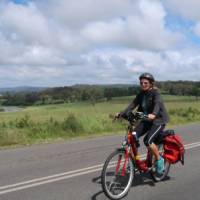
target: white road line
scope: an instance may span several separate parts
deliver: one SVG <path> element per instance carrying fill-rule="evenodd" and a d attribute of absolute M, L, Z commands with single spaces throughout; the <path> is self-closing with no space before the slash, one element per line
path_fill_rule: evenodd
<path fill-rule="evenodd" d="M 194 142 L 196 143 L 192 143 L 184 145 L 185 147 L 185 149 L 190 149 L 191 148 L 198 147 L 200 144 L 200 142 Z"/>
<path fill-rule="evenodd" d="M 3 186 L 0 187 L 0 190 L 7 189 L 12 187 L 16 187 L 22 185 L 28 184 L 36 182 L 43 181 L 50 179 L 52 179 L 64 176 L 68 176 L 79 173 L 87 171 L 91 171 L 92 170 L 103 166 L 103 164 L 99 164 L 101 165 L 97 165 L 85 168 L 80 169 L 67 172 L 57 174 L 49 176 L 33 179 L 28 181 L 20 182 L 15 184 Z"/>
<path fill-rule="evenodd" d="M 100 165 L 97 165 L 89 167 L 71 171 L 66 172 L 62 173 L 56 174 L 49 176 L 38 178 L 27 181 L 21 182 L 14 184 L 3 186 L 0 187 L 0 195 L 8 193 L 25 189 L 38 186 L 41 185 L 59 181 L 61 180 L 68 179 L 83 175 L 95 172 L 100 171 L 102 170 L 103 164 L 98 164 Z M 200 146 L 200 142 L 196 142 L 194 143 L 186 144 L 185 147 L 185 149 L 191 149 Z M 144 154 L 140 156 L 143 158 L 144 158 L 146 154 Z"/>
<path fill-rule="evenodd" d="M 39 182 L 25 185 L 23 186 L 17 186 L 10 189 L 7 189 L 0 191 L 0 195 L 3 194 L 9 193 L 12 192 L 21 190 L 42 185 L 50 183 L 55 182 L 66 179 L 72 178 L 78 176 L 85 175 L 83 174 L 88 174 L 94 172 L 99 171 L 103 168 L 101 167 L 99 168 L 94 169 L 87 171 L 85 171 L 78 173 L 70 175 L 63 176 L 58 178 L 55 178 Z M 19 183 L 19 185 L 22 185 L 22 183 Z"/>

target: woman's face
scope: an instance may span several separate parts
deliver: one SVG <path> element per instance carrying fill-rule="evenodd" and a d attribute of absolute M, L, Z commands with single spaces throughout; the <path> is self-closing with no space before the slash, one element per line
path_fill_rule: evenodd
<path fill-rule="evenodd" d="M 141 79 L 140 82 L 141 88 L 143 91 L 147 91 L 152 88 L 152 85 L 148 79 Z"/>

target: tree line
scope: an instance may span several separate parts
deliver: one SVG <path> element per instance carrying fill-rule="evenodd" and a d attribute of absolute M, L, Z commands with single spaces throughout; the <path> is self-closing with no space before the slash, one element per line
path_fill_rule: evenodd
<path fill-rule="evenodd" d="M 140 89 L 140 85 L 123 85 L 117 84 L 119 85 L 80 85 L 61 87 L 49 88 L 39 92 L 27 92 L 9 93 L 5 93 L 1 98 L 2 105 L 11 106 L 25 106 L 36 105 L 53 104 L 57 104 L 69 102 L 85 101 L 89 101 L 94 104 L 98 101 L 108 101 L 115 97 L 119 97 L 136 95 Z M 200 82 L 186 81 L 165 81 L 161 82 L 156 82 L 156 85 L 160 90 L 162 94 L 177 95 L 185 95 L 196 96 L 197 99 L 200 95 Z"/>

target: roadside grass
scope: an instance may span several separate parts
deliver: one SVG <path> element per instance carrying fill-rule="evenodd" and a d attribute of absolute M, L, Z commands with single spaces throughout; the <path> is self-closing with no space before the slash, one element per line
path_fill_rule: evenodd
<path fill-rule="evenodd" d="M 64 140 L 79 137 L 87 137 L 99 135 L 118 134 L 124 130 L 126 122 L 116 123 L 112 123 L 112 118 L 108 117 L 111 113 L 113 115 L 117 112 L 121 111 L 126 107 L 133 97 L 126 97 L 122 98 L 114 98 L 113 100 L 106 102 L 99 102 L 94 105 L 88 102 L 82 102 L 63 104 L 28 107 L 21 111 L 10 113 L 0 113 L 0 146 L 23 145 L 27 145 L 35 143 L 40 143 L 58 140 Z M 200 121 L 200 102 L 194 97 L 164 96 L 164 100 L 170 117 L 170 121 L 169 125 L 177 125 Z"/>

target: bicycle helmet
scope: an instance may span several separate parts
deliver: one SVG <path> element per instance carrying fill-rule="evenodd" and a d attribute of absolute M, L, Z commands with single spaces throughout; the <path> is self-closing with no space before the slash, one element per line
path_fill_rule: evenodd
<path fill-rule="evenodd" d="M 139 76 L 139 80 L 143 79 L 147 79 L 151 82 L 155 82 L 155 80 L 152 74 L 148 73 L 144 73 Z"/>

